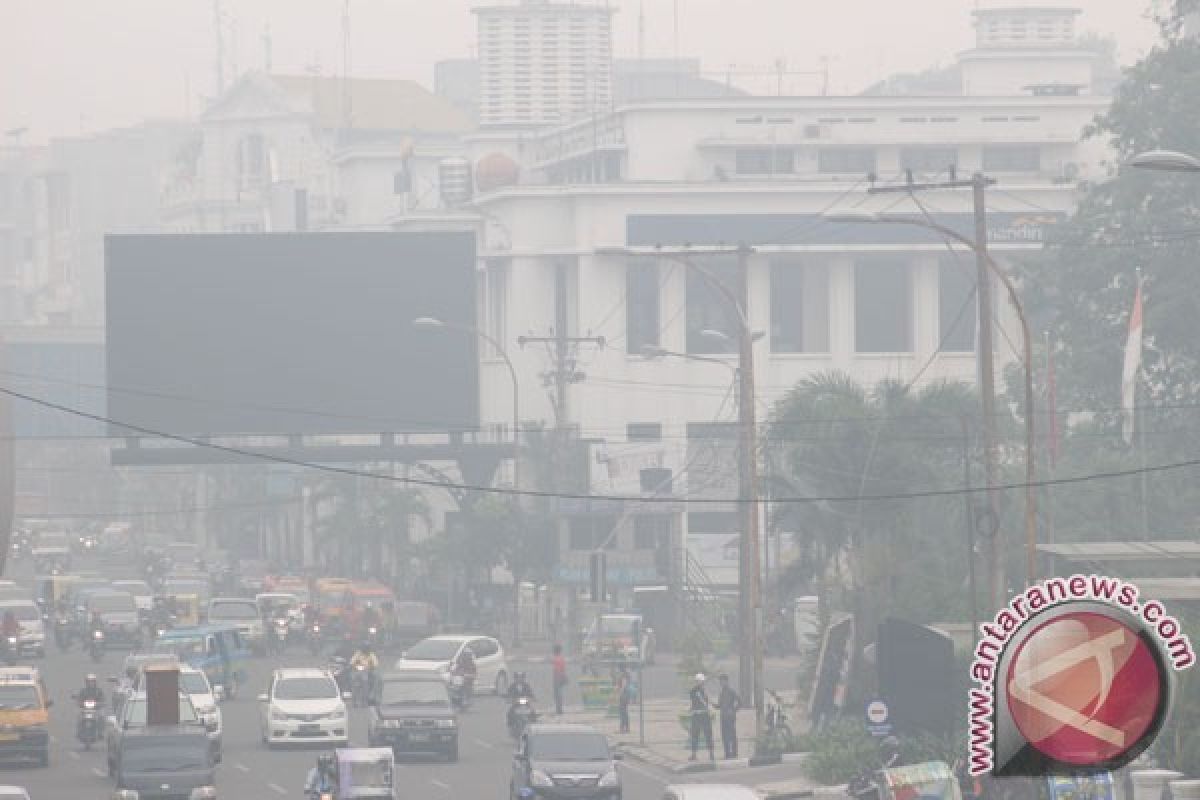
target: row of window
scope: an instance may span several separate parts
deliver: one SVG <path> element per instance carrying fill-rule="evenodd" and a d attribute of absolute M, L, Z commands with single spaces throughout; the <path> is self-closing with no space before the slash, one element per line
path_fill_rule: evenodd
<path fill-rule="evenodd" d="M 744 175 L 793 174 L 797 172 L 797 147 L 788 145 L 742 148 L 735 150 L 735 173 Z M 816 151 L 816 168 L 818 173 L 863 175 L 877 172 L 877 151 L 874 147 L 851 146 L 820 147 Z M 982 148 L 982 169 L 987 172 L 1038 172 L 1041 168 L 1041 149 L 1036 145 L 989 145 Z M 920 172 L 942 173 L 958 167 L 959 148 L 948 146 L 914 146 L 900 148 L 899 154 L 900 168 Z"/>
<path fill-rule="evenodd" d="M 881 256 L 859 260 L 853 265 L 854 289 L 855 351 L 862 353 L 904 353 L 913 351 L 914 318 L 911 264 L 906 260 Z M 830 349 L 830 273 L 827 264 L 779 261 L 770 265 L 770 349 L 776 353 L 827 353 Z M 714 336 L 712 332 L 729 332 L 736 329 L 729 302 L 710 280 L 715 279 L 734 292 L 738 273 L 732 260 L 705 264 L 709 279 L 692 270 L 685 274 L 685 323 L 687 352 L 694 354 L 734 353 L 735 341 Z M 975 348 L 976 318 L 974 275 L 970 268 L 954 259 L 943 259 L 939 271 L 939 350 L 968 353 Z M 626 270 L 626 352 L 640 355 L 648 347 L 660 346 L 662 322 L 661 293 L 663 272 L 654 264 L 631 263 Z"/>

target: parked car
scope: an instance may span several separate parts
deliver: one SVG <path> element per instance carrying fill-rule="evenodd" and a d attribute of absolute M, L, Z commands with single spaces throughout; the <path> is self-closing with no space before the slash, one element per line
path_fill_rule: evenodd
<path fill-rule="evenodd" d="M 391 747 L 395 753 L 439 755 L 452 762 L 458 759 L 458 727 L 456 715 L 445 683 L 438 678 L 417 673 L 388 675 L 383 679 L 378 702 L 371 708 L 368 726 L 369 746 L 374 747 Z"/>
<path fill-rule="evenodd" d="M 398 672 L 423 671 L 436 673 L 448 682 L 454 664 L 463 648 L 469 647 L 474 654 L 477 670 L 475 691 L 492 691 L 501 696 L 507 689 L 510 675 L 504 650 L 496 639 L 484 636 L 462 635 L 440 635 L 424 639 L 402 654 L 401 658 L 395 662 L 394 670 Z"/>
<path fill-rule="evenodd" d="M 537 723 L 528 727 L 520 740 L 513 761 L 510 796 L 514 800 L 529 794 L 541 798 L 558 798 L 574 800 L 621 800 L 622 785 L 616 766 L 619 756 L 610 751 L 607 736 L 587 725 Z"/>
<path fill-rule="evenodd" d="M 268 747 L 285 743 L 324 742 L 344 746 L 349 743 L 349 723 L 344 698 L 332 676 L 326 670 L 306 668 L 281 668 L 274 671 L 268 693 L 259 696 L 262 740 Z"/>

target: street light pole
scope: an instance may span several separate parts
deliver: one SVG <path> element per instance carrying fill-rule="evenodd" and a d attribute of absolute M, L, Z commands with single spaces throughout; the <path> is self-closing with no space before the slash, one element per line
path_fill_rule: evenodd
<path fill-rule="evenodd" d="M 520 474 L 519 428 L 520 423 L 519 406 L 519 384 L 516 370 L 508 353 L 497 339 L 484 331 L 475 327 L 450 323 L 431 317 L 420 317 L 412 321 L 412 327 L 420 329 L 441 329 L 454 330 L 476 336 L 491 345 L 506 364 L 512 387 L 512 431 L 514 448 L 513 453 L 513 485 L 518 491 L 521 487 Z M 519 612 L 520 583 L 514 571 L 514 612 L 513 647 L 520 645 L 520 627 Z M 513 494 L 514 508 L 519 512 L 521 507 L 519 495 Z"/>

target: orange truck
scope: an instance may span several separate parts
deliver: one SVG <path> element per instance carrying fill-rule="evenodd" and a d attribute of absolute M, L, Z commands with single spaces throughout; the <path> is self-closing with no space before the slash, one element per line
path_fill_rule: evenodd
<path fill-rule="evenodd" d="M 350 602 L 347 595 L 352 584 L 350 580 L 342 578 L 318 578 L 314 584 L 315 594 L 314 598 L 321 620 L 327 625 L 337 626 L 345 621 L 346 606 Z"/>
<path fill-rule="evenodd" d="M 379 633 L 390 628 L 394 617 L 396 601 L 393 592 L 383 585 L 373 582 L 351 583 L 346 592 L 346 602 L 343 608 L 343 619 L 348 629 L 358 635 L 365 633 L 366 626 L 363 621 L 364 613 L 368 604 L 374 608 L 377 618 L 383 629 Z"/>

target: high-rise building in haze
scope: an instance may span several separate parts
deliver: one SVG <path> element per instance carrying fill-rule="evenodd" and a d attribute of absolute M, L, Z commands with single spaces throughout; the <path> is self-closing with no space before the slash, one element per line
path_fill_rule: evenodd
<path fill-rule="evenodd" d="M 480 100 L 479 119 L 481 126 L 535 126 L 564 123 L 585 115 L 610 109 L 612 88 L 612 43 L 611 20 L 614 10 L 607 3 L 540 0 L 523 0 L 515 4 L 491 5 L 474 8 L 478 21 L 478 56 L 480 64 Z"/>

